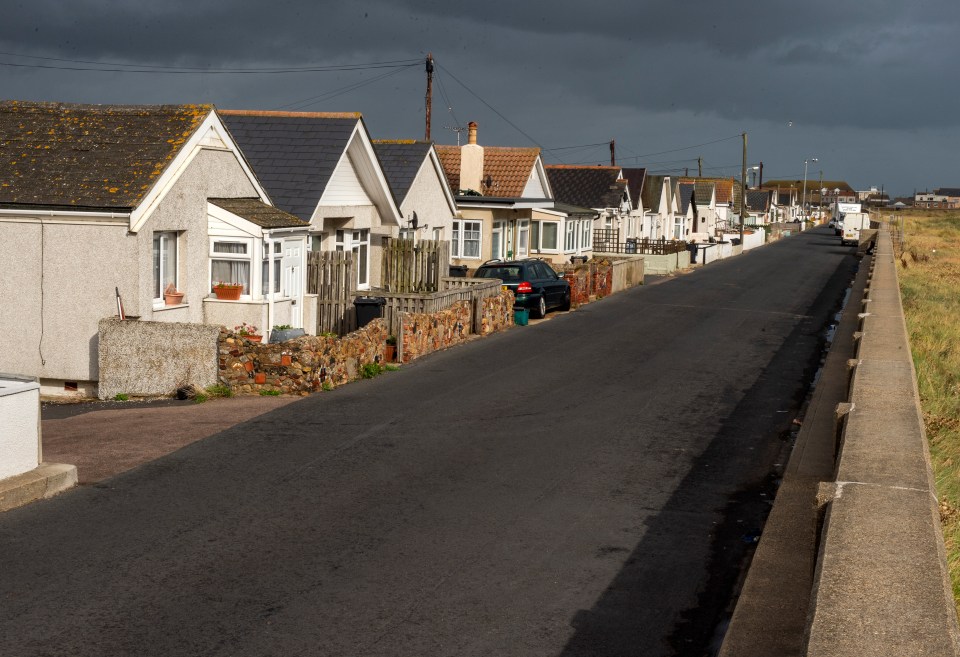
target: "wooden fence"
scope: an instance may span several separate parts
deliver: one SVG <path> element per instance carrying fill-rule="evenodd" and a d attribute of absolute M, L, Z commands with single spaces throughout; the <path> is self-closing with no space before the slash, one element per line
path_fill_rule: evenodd
<path fill-rule="evenodd" d="M 448 275 L 450 256 L 450 241 L 426 240 L 415 241 L 406 239 L 386 238 L 383 241 L 381 279 L 381 289 L 390 292 L 432 292 L 440 289 L 440 280 Z"/>
<path fill-rule="evenodd" d="M 650 255 L 663 255 L 683 252 L 687 250 L 687 242 L 680 240 L 675 240 L 640 238 L 628 238 L 621 243 L 618 229 L 594 229 L 593 253 L 602 253 Z"/>
<path fill-rule="evenodd" d="M 308 253 L 307 264 L 307 293 L 318 295 L 317 302 L 317 318 L 316 333 L 332 332 L 342 336 L 356 329 L 356 320 L 353 303 L 356 291 L 357 271 L 352 252 L 327 252 L 313 251 Z"/>
<path fill-rule="evenodd" d="M 400 336 L 400 316 L 401 312 L 418 313 L 435 313 L 451 307 L 455 302 L 465 300 L 471 302 L 473 322 L 472 333 L 479 333 L 481 329 L 482 314 L 480 310 L 480 302 L 484 298 L 500 295 L 501 284 L 499 280 L 449 277 L 442 277 L 439 282 L 441 289 L 434 292 L 418 293 L 390 292 L 378 289 L 369 291 L 370 295 L 384 298 L 386 302 L 384 309 L 384 318 L 390 334 Z"/>

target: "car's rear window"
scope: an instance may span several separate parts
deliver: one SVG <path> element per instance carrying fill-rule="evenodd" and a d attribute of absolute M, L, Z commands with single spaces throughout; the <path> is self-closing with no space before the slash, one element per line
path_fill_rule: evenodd
<path fill-rule="evenodd" d="M 520 280 L 521 276 L 521 268 L 518 266 L 505 266 L 501 267 L 484 267 L 477 270 L 474 277 L 500 279 L 506 282 L 515 282 Z"/>

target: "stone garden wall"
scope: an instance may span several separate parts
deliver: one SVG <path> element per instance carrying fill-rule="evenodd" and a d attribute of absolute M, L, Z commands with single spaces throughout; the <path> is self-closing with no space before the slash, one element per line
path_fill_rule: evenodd
<path fill-rule="evenodd" d="M 387 331 L 383 319 L 375 319 L 364 327 L 341 338 L 333 336 L 305 336 L 281 343 L 267 344 L 251 342 L 222 327 L 220 331 L 218 365 L 220 382 L 239 394 L 252 394 L 275 391 L 285 394 L 305 394 L 325 388 L 335 387 L 360 377 L 364 365 L 383 362 Z"/>
<path fill-rule="evenodd" d="M 479 305 L 482 313 L 480 334 L 484 336 L 503 330 L 512 326 L 514 322 L 513 317 L 514 294 L 508 290 L 503 290 L 499 296 L 483 298 Z"/>
<path fill-rule="evenodd" d="M 425 314 L 404 312 L 401 316 L 401 357 L 403 362 L 409 362 L 426 354 L 455 345 L 466 340 L 470 332 L 471 320 L 471 303 L 467 301 L 458 301 L 450 308 L 437 313 Z"/>

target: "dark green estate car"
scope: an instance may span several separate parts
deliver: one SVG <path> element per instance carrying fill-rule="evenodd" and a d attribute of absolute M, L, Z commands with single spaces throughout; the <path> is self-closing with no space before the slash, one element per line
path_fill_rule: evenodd
<path fill-rule="evenodd" d="M 548 309 L 557 308 L 563 310 L 569 310 L 571 302 L 571 295 L 569 282 L 557 274 L 553 268 L 544 260 L 530 258 L 521 260 L 494 260 L 486 262 L 478 268 L 474 274 L 474 278 L 500 279 L 506 287 L 510 288 L 516 295 L 516 306 L 529 308 L 534 318 L 543 318 Z"/>

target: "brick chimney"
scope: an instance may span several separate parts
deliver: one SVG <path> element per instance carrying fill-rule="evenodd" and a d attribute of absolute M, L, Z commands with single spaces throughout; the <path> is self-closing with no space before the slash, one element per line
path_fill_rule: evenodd
<path fill-rule="evenodd" d="M 484 170 L 484 148 L 477 144 L 477 123 L 472 121 L 468 123 L 468 143 L 461 147 L 460 187 L 464 190 L 468 189 L 480 192 L 484 191 L 481 186 Z"/>

